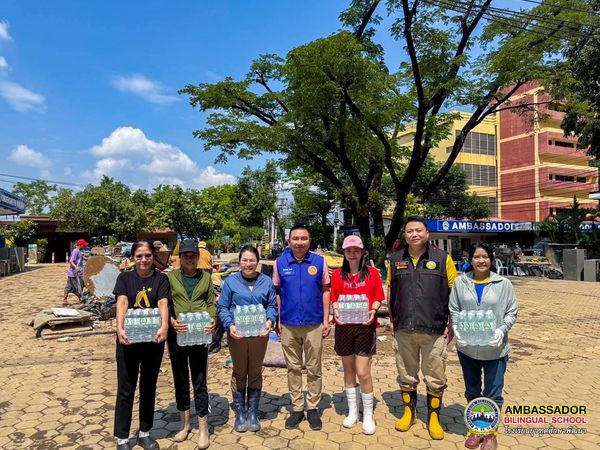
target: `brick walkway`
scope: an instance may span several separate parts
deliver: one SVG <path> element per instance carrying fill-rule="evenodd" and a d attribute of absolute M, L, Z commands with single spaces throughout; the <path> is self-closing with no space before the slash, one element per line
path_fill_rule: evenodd
<path fill-rule="evenodd" d="M 0 320 L 3 342 L 0 364 L 0 448 L 9 450 L 24 449 L 91 449 L 116 448 L 112 433 L 116 378 L 114 355 L 114 337 L 109 335 L 83 337 L 67 342 L 37 340 L 27 323 L 39 309 L 60 305 L 65 278 L 63 265 L 46 266 L 0 280 Z M 510 334 L 514 350 L 506 373 L 506 404 L 583 404 L 588 406 L 588 434 L 543 436 L 507 435 L 500 426 L 499 447 L 523 450 L 538 448 L 553 449 L 600 449 L 600 408 L 595 400 L 600 383 L 600 284 L 534 279 L 514 279 L 521 308 L 518 323 Z M 463 449 L 465 429 L 462 416 L 464 404 L 462 376 L 455 352 L 451 350 L 448 367 L 448 385 L 441 416 L 446 432 L 445 441 L 431 441 L 423 423 L 426 417 L 424 389 L 420 389 L 418 423 L 407 433 L 397 433 L 392 427 L 402 408 L 395 378 L 396 374 L 393 356 L 387 341 L 374 361 L 373 370 L 377 404 L 375 413 L 378 429 L 374 436 L 364 436 L 359 425 L 348 431 L 341 426 L 345 409 L 340 358 L 331 355 L 324 358 L 323 431 L 311 432 L 305 421 L 298 430 L 284 430 L 289 400 L 285 370 L 265 369 L 265 391 L 260 407 L 263 428 L 259 433 L 232 433 L 229 383 L 230 371 L 222 366 L 228 350 L 210 358 L 209 388 L 211 393 L 211 448 L 369 449 L 412 448 Z M 193 449 L 196 436 L 193 432 L 189 441 L 176 445 L 170 438 L 179 427 L 167 351 L 158 384 L 155 426 L 152 433 L 164 449 Z M 136 427 L 136 410 L 132 430 Z M 325 344 L 331 348 L 331 337 Z"/>

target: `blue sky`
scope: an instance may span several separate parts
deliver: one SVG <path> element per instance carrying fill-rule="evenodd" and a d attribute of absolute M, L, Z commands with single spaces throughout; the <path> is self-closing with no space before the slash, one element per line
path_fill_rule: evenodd
<path fill-rule="evenodd" d="M 284 54 L 293 47 L 336 31 L 339 27 L 338 15 L 350 2 L 338 0 L 273 1 L 269 0 L 237 1 L 118 1 L 91 2 L 56 0 L 50 2 L 3 0 L 0 9 L 0 160 L 4 161 L 0 173 L 85 184 L 96 180 L 104 173 L 135 186 L 147 188 L 162 182 L 198 187 L 232 181 L 248 162 L 232 160 L 226 165 L 214 165 L 215 152 L 205 153 L 199 140 L 192 138 L 192 131 L 203 125 L 204 116 L 189 106 L 186 97 L 177 95 L 177 90 L 189 83 L 217 81 L 228 75 L 238 78 L 243 76 L 254 58 L 263 53 Z M 0 180 L 0 187 L 10 190 L 10 182 Z"/>

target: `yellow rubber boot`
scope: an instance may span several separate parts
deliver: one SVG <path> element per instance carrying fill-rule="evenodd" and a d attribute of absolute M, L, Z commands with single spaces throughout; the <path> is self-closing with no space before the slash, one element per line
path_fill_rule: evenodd
<path fill-rule="evenodd" d="M 441 406 L 442 397 L 442 393 L 433 393 L 428 391 L 427 394 L 428 416 L 428 430 L 431 438 L 435 440 L 440 440 L 444 438 L 444 432 L 440 423 L 439 418 L 439 413 Z"/>
<path fill-rule="evenodd" d="M 415 390 L 402 390 L 402 398 L 405 406 L 403 415 L 400 419 L 396 421 L 395 425 L 395 429 L 398 431 L 405 432 L 409 430 L 412 425 L 416 422 L 416 412 L 417 394 Z"/>

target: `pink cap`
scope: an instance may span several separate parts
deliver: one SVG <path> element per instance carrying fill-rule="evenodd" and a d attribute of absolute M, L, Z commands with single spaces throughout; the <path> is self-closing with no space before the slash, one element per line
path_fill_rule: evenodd
<path fill-rule="evenodd" d="M 343 242 L 342 248 L 345 249 L 352 247 L 359 247 L 357 248 L 363 249 L 364 248 L 363 243 L 360 237 L 355 235 L 351 235 L 346 237 Z"/>

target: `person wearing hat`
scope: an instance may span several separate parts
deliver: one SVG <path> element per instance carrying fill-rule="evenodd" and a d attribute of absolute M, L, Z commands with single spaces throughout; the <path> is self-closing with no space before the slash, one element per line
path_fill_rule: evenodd
<path fill-rule="evenodd" d="M 448 382 L 445 373 L 447 357 L 447 344 L 453 337 L 449 319 L 449 301 L 451 288 L 457 275 L 457 271 L 451 256 L 430 244 L 427 222 L 422 216 L 411 216 L 406 219 L 404 232 L 406 245 L 391 255 L 387 283 L 389 291 L 388 297 L 390 317 L 396 345 L 396 363 L 398 371 L 398 379 L 404 404 L 404 414 L 395 424 L 396 431 L 407 432 L 416 421 L 417 387 L 419 383 L 419 371 L 422 372 L 427 391 L 427 427 L 431 438 L 437 440 L 444 439 L 444 432 L 439 419 L 443 393 Z"/>
<path fill-rule="evenodd" d="M 165 247 L 161 241 L 157 240 L 153 242 L 154 254 L 154 268 L 158 270 L 162 271 L 166 270 L 169 266 L 169 253 L 164 251 Z M 166 259 L 164 258 L 166 254 Z"/>
<path fill-rule="evenodd" d="M 75 294 L 80 302 L 82 297 L 84 284 L 83 275 L 84 257 L 82 250 L 90 244 L 83 239 L 79 239 L 77 242 L 75 247 L 71 254 L 69 261 L 69 266 L 67 272 L 67 283 L 64 290 L 63 306 L 68 306 L 68 297 L 69 293 Z"/>
<path fill-rule="evenodd" d="M 349 412 L 343 423 L 344 427 L 351 428 L 358 420 L 358 404 L 359 394 L 363 404 L 363 433 L 370 435 L 375 433 L 376 427 L 373 417 L 373 408 L 374 400 L 371 367 L 372 356 L 376 353 L 376 329 L 377 323 L 376 314 L 382 302 L 385 298 L 381 277 L 377 269 L 367 265 L 368 256 L 364 249 L 363 243 L 360 237 L 353 235 L 345 238 L 342 245 L 344 256 L 342 267 L 333 271 L 331 283 L 331 299 L 336 323 L 334 348 L 337 354 L 342 357 L 342 362 L 344 370 L 344 382 Z M 368 298 L 369 308 L 368 320 L 360 324 L 345 324 L 340 320 L 338 299 L 340 295 L 355 295 L 365 294 Z"/>
<path fill-rule="evenodd" d="M 182 428 L 174 437 L 174 442 L 181 442 L 186 440 L 191 430 L 190 412 L 191 402 L 189 386 L 190 382 L 190 373 L 194 392 L 194 401 L 196 413 L 199 418 L 199 428 L 197 448 L 206 449 L 210 444 L 207 418 L 209 411 L 209 398 L 207 385 L 208 365 L 208 348 L 204 345 L 178 346 L 177 341 L 177 333 L 183 333 L 187 331 L 187 325 L 181 323 L 178 319 L 182 313 L 199 312 L 208 312 L 212 319 L 211 324 L 205 327 L 206 334 L 213 334 L 215 319 L 217 313 L 213 283 L 209 274 L 197 268 L 199 253 L 197 242 L 192 239 L 184 239 L 179 246 L 180 268 L 171 271 L 167 274 L 171 287 L 173 303 L 173 309 L 167 342 L 173 373 L 177 408 L 180 412 Z"/>
<path fill-rule="evenodd" d="M 210 252 L 206 248 L 206 242 L 202 241 L 198 242 L 199 256 L 198 264 L 197 269 L 203 270 L 212 275 L 213 265 L 213 258 Z"/>

